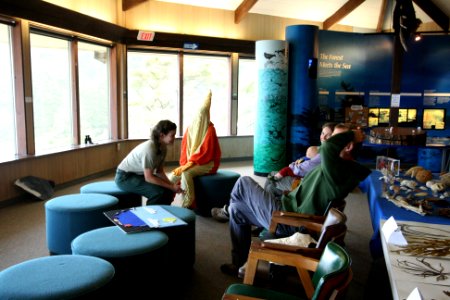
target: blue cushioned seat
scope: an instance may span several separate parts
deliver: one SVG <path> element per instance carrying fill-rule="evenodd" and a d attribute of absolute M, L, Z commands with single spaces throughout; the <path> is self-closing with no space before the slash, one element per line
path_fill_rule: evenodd
<path fill-rule="evenodd" d="M 117 226 L 110 226 L 92 230 L 84 233 L 75 238 L 72 242 L 71 246 L 73 254 L 94 256 L 105 259 L 114 265 L 116 272 L 113 285 L 121 288 L 132 285 L 133 290 L 138 282 L 143 284 L 151 279 L 163 279 L 167 260 L 167 250 L 166 246 L 169 240 L 166 234 L 158 230 L 154 230 L 135 233 L 126 233 Z M 139 275 L 145 272 L 145 276 Z"/>
<path fill-rule="evenodd" d="M 84 185 L 80 187 L 80 193 L 97 193 L 110 195 L 116 197 L 119 201 L 119 208 L 126 208 L 140 206 L 142 205 L 142 196 L 140 195 L 124 191 L 117 186 L 114 180 L 108 180 L 106 181 L 102 181 L 94 182 Z"/>
<path fill-rule="evenodd" d="M 69 194 L 51 199 L 45 203 L 46 225 L 47 246 L 51 254 L 71 254 L 71 241 L 80 234 L 90 230 L 111 225 L 111 223 L 102 212 L 117 208 L 118 199 L 112 196 L 103 194 Z"/>
<path fill-rule="evenodd" d="M 106 294 L 105 288 L 114 276 L 115 271 L 112 264 L 102 259 L 90 256 L 74 255 L 58 255 L 32 259 L 12 266 L 0 272 L 0 299 L 63 299 L 82 298 L 91 299 L 99 297 Z"/>
<path fill-rule="evenodd" d="M 202 216 L 211 217 L 211 208 L 216 207 L 222 207 L 226 204 L 229 204 L 230 194 L 236 182 L 239 178 L 240 174 L 236 172 L 228 170 L 221 170 L 219 169 L 216 174 L 198 176 L 194 178 L 194 183 L 196 207 L 195 212 Z"/>
<path fill-rule="evenodd" d="M 168 205 L 158 205 L 188 224 L 186 225 L 159 228 L 159 230 L 167 234 L 169 238 L 168 249 L 169 265 L 177 267 L 177 271 L 190 270 L 195 262 L 195 254 L 196 248 L 195 243 L 196 219 L 196 215 L 191 209 Z"/>

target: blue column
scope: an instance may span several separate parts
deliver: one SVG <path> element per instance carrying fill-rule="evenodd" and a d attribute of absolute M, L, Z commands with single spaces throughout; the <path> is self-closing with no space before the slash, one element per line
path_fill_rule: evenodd
<path fill-rule="evenodd" d="M 287 124 L 286 116 L 287 112 L 288 71 L 287 46 L 286 41 L 276 40 L 265 40 L 256 42 L 256 52 L 255 54 L 258 72 L 258 88 L 257 111 L 256 125 L 254 139 L 254 175 L 265 176 L 272 171 L 277 171 L 285 166 L 286 160 Z"/>
<path fill-rule="evenodd" d="M 317 93 L 317 74 L 318 52 L 318 34 L 319 30 L 317 26 L 309 25 L 294 25 L 286 27 L 286 37 L 289 47 L 289 76 L 288 80 L 289 84 L 288 115 L 287 113 L 288 127 L 287 156 L 289 162 L 293 161 L 300 157 L 305 155 L 307 147 L 311 145 L 313 141 L 317 141 L 320 134 L 319 111 Z"/>

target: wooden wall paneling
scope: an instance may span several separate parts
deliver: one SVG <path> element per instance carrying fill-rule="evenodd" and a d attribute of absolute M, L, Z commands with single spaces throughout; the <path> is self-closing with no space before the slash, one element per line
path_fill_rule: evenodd
<path fill-rule="evenodd" d="M 14 185 L 14 181 L 19 178 L 26 176 L 31 175 L 55 181 L 57 185 L 64 185 L 79 181 L 85 178 L 101 175 L 108 171 L 113 171 L 124 157 L 135 147 L 145 140 L 128 140 L 98 145 L 87 146 L 59 153 L 36 157 L 31 157 L 0 164 L 0 204 L 0 208 L 3 201 L 11 200 L 17 198 L 23 198 L 27 193 Z M 242 137 L 219 137 L 222 153 L 222 159 L 231 159 L 248 158 L 253 156 L 253 136 L 244 136 Z M 172 146 L 168 148 L 167 163 L 171 165 L 177 165 L 179 159 L 181 144 L 181 139 L 178 138 Z M 171 167 L 167 167 L 167 171 L 171 171 Z"/>

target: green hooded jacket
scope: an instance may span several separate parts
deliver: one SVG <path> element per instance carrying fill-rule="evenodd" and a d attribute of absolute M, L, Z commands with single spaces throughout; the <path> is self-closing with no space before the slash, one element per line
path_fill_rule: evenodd
<path fill-rule="evenodd" d="M 299 186 L 288 194 L 281 197 L 282 210 L 308 214 L 319 215 L 323 215 L 330 202 L 334 200 L 342 200 L 363 180 L 371 173 L 371 170 L 355 161 L 347 160 L 342 159 L 339 155 L 341 151 L 354 137 L 353 131 L 350 131 L 338 134 L 331 137 L 321 145 L 320 149 L 321 161 L 320 165 L 306 175 L 302 180 Z"/>

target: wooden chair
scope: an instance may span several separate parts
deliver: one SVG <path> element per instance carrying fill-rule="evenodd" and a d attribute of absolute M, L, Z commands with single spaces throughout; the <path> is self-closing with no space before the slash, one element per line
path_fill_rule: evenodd
<path fill-rule="evenodd" d="M 231 300 L 238 299 L 242 300 L 261 299 L 279 299 L 286 300 L 303 298 L 277 291 L 255 286 L 253 284 L 257 265 L 260 260 L 270 261 L 282 264 L 295 266 L 300 276 L 307 298 L 316 300 L 329 299 L 343 299 L 350 283 L 352 279 L 351 258 L 343 247 L 334 242 L 329 242 L 324 249 L 322 254 L 320 260 L 295 253 L 266 248 L 261 245 L 252 243 L 243 284 L 232 284 L 226 290 L 222 298 L 224 300 Z M 314 272 L 311 278 L 309 272 Z"/>
<path fill-rule="evenodd" d="M 284 250 L 306 255 L 312 257 L 319 258 L 323 250 L 328 242 L 333 241 L 344 246 L 344 239 L 347 231 L 346 222 L 347 218 L 345 214 L 336 208 L 331 207 L 325 216 L 320 216 L 281 211 L 274 211 L 272 217 L 268 233 L 261 237 L 261 241 L 254 242 L 255 245 L 259 243 L 261 247 Z M 304 247 L 288 245 L 283 245 L 266 242 L 264 240 L 277 238 L 277 227 L 281 224 L 297 227 L 303 227 L 311 236 L 317 240 L 315 247 Z"/>

